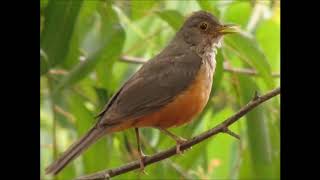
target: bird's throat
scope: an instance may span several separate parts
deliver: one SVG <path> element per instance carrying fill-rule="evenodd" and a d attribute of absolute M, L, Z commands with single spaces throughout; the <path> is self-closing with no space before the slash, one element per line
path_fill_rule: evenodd
<path fill-rule="evenodd" d="M 208 64 L 213 72 L 214 72 L 215 68 L 216 60 L 215 58 L 217 53 L 217 49 L 221 47 L 221 43 L 222 39 L 221 38 L 217 38 L 219 39 L 216 39 L 212 42 L 205 41 L 199 45 L 196 49 L 197 54 L 201 57 L 204 62 L 204 63 Z"/>

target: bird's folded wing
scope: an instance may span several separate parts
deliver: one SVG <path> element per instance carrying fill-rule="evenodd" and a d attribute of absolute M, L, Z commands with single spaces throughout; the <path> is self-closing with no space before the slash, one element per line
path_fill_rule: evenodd
<path fill-rule="evenodd" d="M 183 55 L 168 58 L 168 57 L 148 61 L 139 71 L 126 82 L 123 86 L 112 98 L 100 115 L 100 119 L 98 123 L 101 125 L 115 125 L 129 120 L 133 120 L 158 110 L 175 99 L 175 97 L 185 90 L 192 82 L 195 78 L 201 65 L 202 61 L 200 57 L 191 51 L 190 51 Z"/>

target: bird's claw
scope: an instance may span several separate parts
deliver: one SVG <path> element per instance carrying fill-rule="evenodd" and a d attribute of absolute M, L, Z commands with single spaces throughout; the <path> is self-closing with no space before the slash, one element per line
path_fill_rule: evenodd
<path fill-rule="evenodd" d="M 183 151 L 181 151 L 181 148 L 180 150 L 182 144 L 188 141 L 188 140 L 181 137 L 178 137 L 180 138 L 176 140 L 176 153 L 181 155 L 182 153 L 183 155 Z"/>
<path fill-rule="evenodd" d="M 147 155 L 141 154 L 139 156 L 140 172 L 141 173 L 147 175 L 149 174 L 145 171 L 144 159 L 148 157 Z"/>

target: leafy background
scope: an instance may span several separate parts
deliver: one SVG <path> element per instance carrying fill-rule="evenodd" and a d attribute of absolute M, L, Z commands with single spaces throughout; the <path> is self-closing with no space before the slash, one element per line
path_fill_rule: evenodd
<path fill-rule="evenodd" d="M 41 44 L 40 52 L 41 64 L 40 75 L 41 87 L 40 91 L 41 139 L 41 178 L 66 180 L 85 174 L 108 168 L 120 166 L 137 158 L 136 143 L 133 129 L 108 136 L 94 145 L 65 169 L 56 177 L 44 175 L 44 168 L 50 163 L 73 142 L 87 131 L 95 122 L 94 117 L 113 94 L 141 65 L 123 61 L 123 55 L 148 59 L 156 55 L 174 35 L 186 17 L 196 10 L 206 10 L 212 13 L 225 23 L 233 23 L 241 25 L 242 33 L 225 37 L 223 47 L 218 51 L 216 72 L 210 101 L 204 111 L 193 123 L 171 130 L 177 134 L 189 138 L 213 127 L 234 113 L 252 98 L 255 90 L 262 94 L 280 85 L 280 78 L 273 74 L 280 72 L 280 2 L 276 0 L 228 1 L 224 0 L 210 1 L 195 0 L 183 1 L 169 0 L 165 1 L 147 0 L 128 1 L 124 0 L 115 1 L 81 0 L 41 0 L 40 30 Z M 280 171 L 280 99 L 277 97 L 257 108 L 230 128 L 241 135 L 241 142 L 225 134 L 220 134 L 194 147 L 181 156 L 176 156 L 149 166 L 146 169 L 148 176 L 134 171 L 115 177 L 114 179 L 249 179 L 279 179 Z M 173 141 L 155 129 L 142 129 L 143 137 L 143 149 L 146 154 L 152 154 L 175 145 Z M 255 69 L 258 75 L 251 75 L 225 71 L 224 67 Z"/>

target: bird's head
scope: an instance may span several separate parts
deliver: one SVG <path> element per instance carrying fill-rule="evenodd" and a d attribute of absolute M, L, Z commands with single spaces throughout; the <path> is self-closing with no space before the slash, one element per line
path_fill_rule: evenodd
<path fill-rule="evenodd" d="M 221 38 L 224 36 L 222 35 L 238 32 L 238 26 L 230 24 L 221 24 L 217 18 L 210 13 L 203 11 L 198 11 L 194 13 L 184 22 L 184 23 L 180 30 L 185 41 L 189 44 L 193 46 L 199 47 L 200 45 L 203 48 L 208 46 L 212 47 L 216 47 L 219 46 Z"/>

